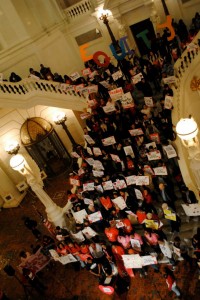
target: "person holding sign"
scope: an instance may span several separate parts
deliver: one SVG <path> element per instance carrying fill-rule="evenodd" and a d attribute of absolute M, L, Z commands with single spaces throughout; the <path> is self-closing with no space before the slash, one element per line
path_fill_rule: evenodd
<path fill-rule="evenodd" d="M 171 228 L 171 232 L 179 232 L 180 230 L 181 223 L 181 219 L 179 217 L 175 212 L 175 211 L 171 210 L 173 209 L 169 207 L 167 203 L 163 203 L 162 206 L 163 211 L 165 219 L 169 220 Z"/>

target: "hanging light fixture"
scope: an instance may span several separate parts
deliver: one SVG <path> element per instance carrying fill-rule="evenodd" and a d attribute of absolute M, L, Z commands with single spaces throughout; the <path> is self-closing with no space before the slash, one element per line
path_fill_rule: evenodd
<path fill-rule="evenodd" d="M 11 168 L 17 171 L 22 171 L 24 169 L 25 165 L 25 160 L 23 156 L 19 154 L 18 154 L 14 156 L 10 159 L 10 164 Z"/>
<path fill-rule="evenodd" d="M 188 141 L 193 139 L 197 136 L 198 132 L 198 126 L 196 122 L 195 122 L 193 118 L 189 117 L 189 118 L 182 119 L 178 122 L 176 126 L 176 130 L 177 134 L 181 140 Z"/>

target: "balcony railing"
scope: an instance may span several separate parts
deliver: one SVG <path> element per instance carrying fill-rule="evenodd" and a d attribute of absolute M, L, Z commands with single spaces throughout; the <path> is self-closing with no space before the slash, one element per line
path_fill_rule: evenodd
<path fill-rule="evenodd" d="M 8 82 L 0 82 L 0 107 L 26 108 L 31 107 L 37 105 L 41 105 L 58 106 L 76 110 L 83 110 L 86 106 L 87 99 L 85 95 L 75 91 L 75 86 L 51 81 L 41 80 L 36 80 L 29 78 L 16 83 Z"/>
<path fill-rule="evenodd" d="M 78 20 L 76 19 L 81 16 L 86 15 L 93 12 L 94 10 L 92 4 L 93 3 L 89 0 L 83 0 L 78 3 L 74 5 L 69 7 L 70 8 L 65 9 L 65 12 L 67 16 L 68 21 L 70 22 L 74 20 Z"/>

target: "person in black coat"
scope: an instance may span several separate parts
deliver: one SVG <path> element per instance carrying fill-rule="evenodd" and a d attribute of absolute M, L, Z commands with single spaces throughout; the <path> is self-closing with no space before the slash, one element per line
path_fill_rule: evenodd
<path fill-rule="evenodd" d="M 187 204 L 191 204 L 198 203 L 198 200 L 197 200 L 195 195 L 193 191 L 189 190 L 186 186 L 183 186 L 181 189 L 182 194 L 182 198 L 186 205 Z"/>

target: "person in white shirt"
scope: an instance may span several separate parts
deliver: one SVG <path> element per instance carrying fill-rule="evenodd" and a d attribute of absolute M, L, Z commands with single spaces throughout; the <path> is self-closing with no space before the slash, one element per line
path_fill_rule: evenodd
<path fill-rule="evenodd" d="M 158 242 L 159 247 L 164 256 L 167 258 L 172 266 L 172 270 L 175 270 L 175 265 L 176 263 L 173 257 L 173 254 L 168 242 L 166 240 L 159 237 Z"/>

